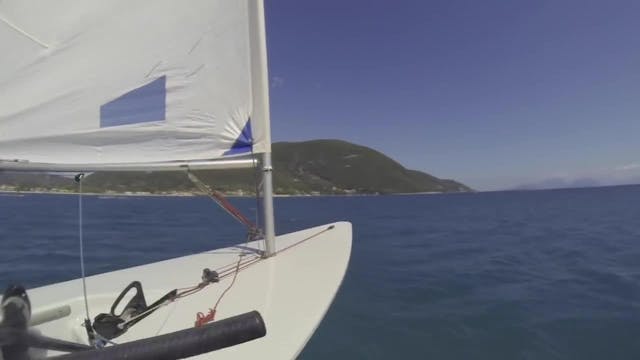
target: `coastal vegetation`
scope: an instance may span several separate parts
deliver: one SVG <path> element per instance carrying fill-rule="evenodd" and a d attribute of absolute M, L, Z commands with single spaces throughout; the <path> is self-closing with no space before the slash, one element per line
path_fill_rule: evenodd
<path fill-rule="evenodd" d="M 276 194 L 291 195 L 348 194 L 379 194 L 441 192 L 459 192 L 472 191 L 469 187 L 453 180 L 439 178 L 420 171 L 407 169 L 399 163 L 374 149 L 340 140 L 313 140 L 302 142 L 281 142 L 273 144 L 274 187 Z M 188 194 L 197 191 L 184 172 L 120 172 L 116 173 L 98 172 L 88 175 L 83 183 L 83 191 L 98 193 L 140 193 L 163 194 Z M 76 191 L 76 186 L 71 177 L 46 174 L 0 173 L 0 190 L 11 191 L 44 191 L 67 192 Z M 238 195 L 255 194 L 256 183 L 260 178 L 259 169 L 249 169 L 197 171 L 197 176 L 212 187 L 224 193 Z"/>

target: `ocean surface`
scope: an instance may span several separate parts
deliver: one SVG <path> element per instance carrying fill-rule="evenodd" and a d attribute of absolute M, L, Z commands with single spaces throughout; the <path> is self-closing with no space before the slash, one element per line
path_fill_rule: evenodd
<path fill-rule="evenodd" d="M 300 357 L 306 359 L 640 359 L 640 186 L 544 191 L 405 196 L 276 198 L 277 230 L 281 233 L 338 220 L 350 220 L 354 226 L 353 252 L 346 278 L 327 316 Z M 244 230 L 206 198 L 148 197 L 112 197 L 84 196 L 85 248 L 88 273 L 93 274 L 242 242 Z M 79 277 L 77 238 L 77 197 L 68 195 L 0 195 L 0 287 L 14 280 L 31 287 Z M 256 212 L 254 199 L 232 199 L 249 214 Z"/>

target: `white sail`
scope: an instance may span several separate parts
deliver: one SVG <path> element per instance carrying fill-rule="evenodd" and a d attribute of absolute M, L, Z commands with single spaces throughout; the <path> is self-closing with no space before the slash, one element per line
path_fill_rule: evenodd
<path fill-rule="evenodd" d="M 254 0 L 190 0 L 186 2 L 171 0 L 66 0 L 62 1 L 4 0 L 0 2 L 0 42 L 4 50 L 0 60 L 0 161 L 71 165 L 134 164 L 179 163 L 225 158 L 245 154 L 270 152 L 269 118 L 262 2 Z"/>

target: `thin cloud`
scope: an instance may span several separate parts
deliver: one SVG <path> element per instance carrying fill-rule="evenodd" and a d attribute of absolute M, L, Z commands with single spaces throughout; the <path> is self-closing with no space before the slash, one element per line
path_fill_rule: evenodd
<path fill-rule="evenodd" d="M 615 170 L 620 171 L 628 171 L 638 169 L 640 169 L 640 163 L 630 163 L 632 164 L 628 164 L 616 167 Z"/>
<path fill-rule="evenodd" d="M 274 88 L 280 88 L 284 86 L 285 80 L 283 77 L 277 76 L 273 76 L 271 80 L 271 87 Z"/>

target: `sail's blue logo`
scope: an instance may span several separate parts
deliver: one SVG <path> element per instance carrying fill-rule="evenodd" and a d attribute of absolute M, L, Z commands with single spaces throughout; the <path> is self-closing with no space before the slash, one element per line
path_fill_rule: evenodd
<path fill-rule="evenodd" d="M 251 125 L 251 119 L 248 119 L 244 127 L 238 137 L 234 142 L 229 150 L 224 153 L 224 155 L 235 155 L 249 153 L 252 151 L 253 141 L 253 137 Z"/>
<path fill-rule="evenodd" d="M 166 76 L 163 76 L 142 86 L 130 91 L 111 101 L 100 106 L 100 128 L 164 120 L 166 119 Z"/>

